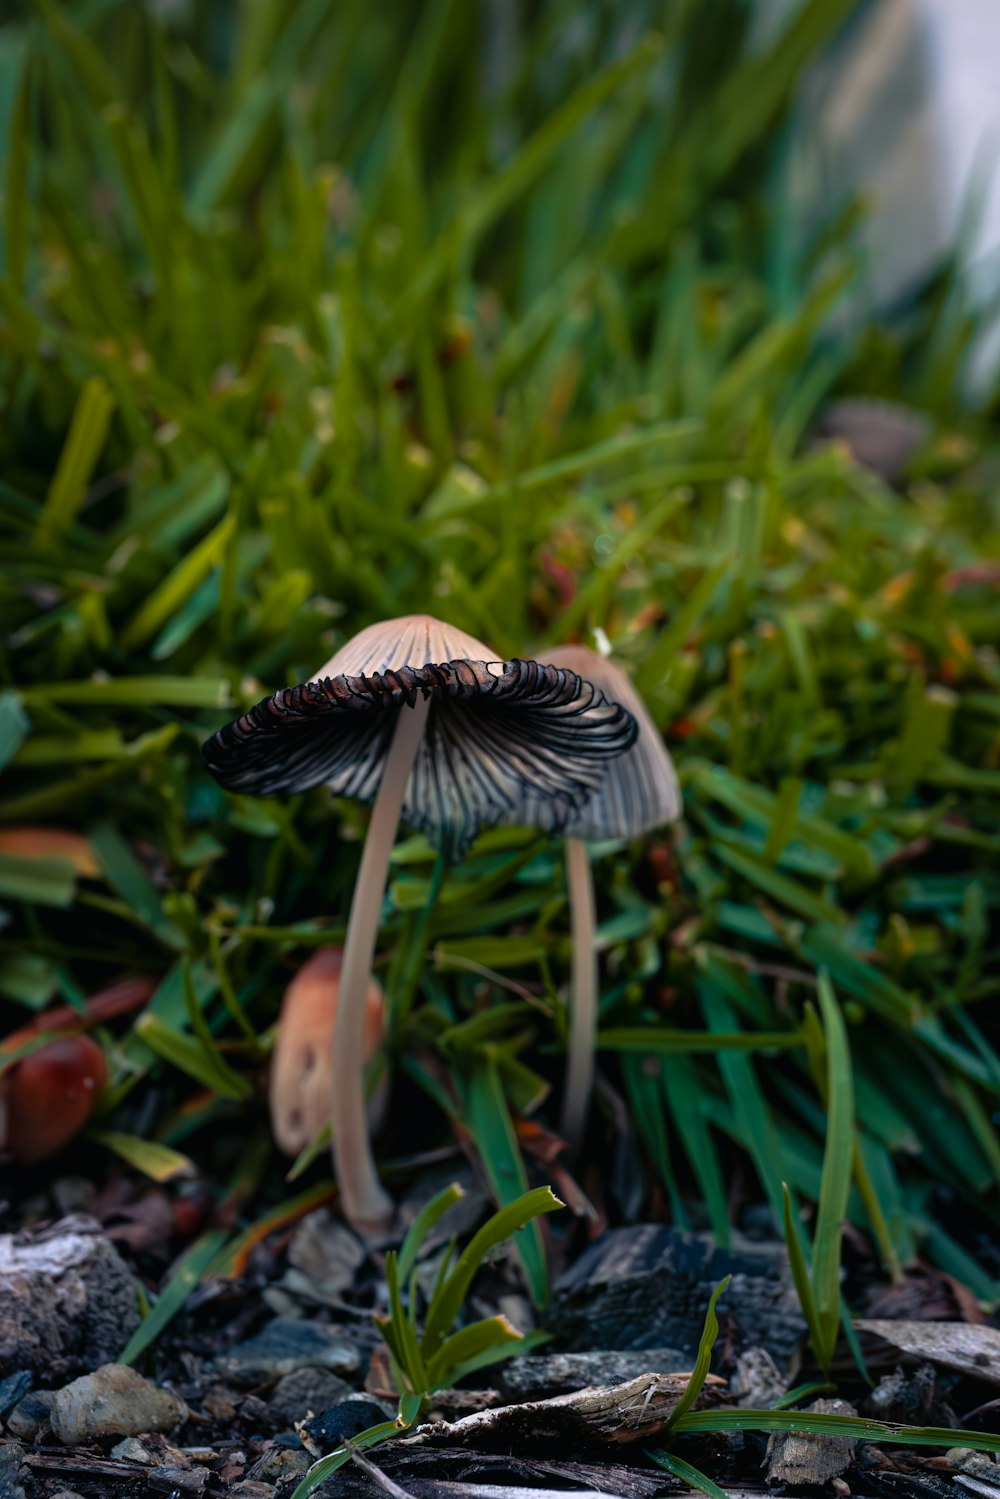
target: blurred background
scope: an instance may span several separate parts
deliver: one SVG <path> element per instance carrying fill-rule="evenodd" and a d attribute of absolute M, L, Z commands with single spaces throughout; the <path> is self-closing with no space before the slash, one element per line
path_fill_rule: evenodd
<path fill-rule="evenodd" d="M 228 798 L 203 773 L 199 744 L 236 711 L 315 670 L 345 638 L 377 618 L 428 610 L 515 656 L 574 639 L 609 650 L 631 673 L 676 758 L 685 796 L 684 821 L 644 844 L 595 849 L 602 964 L 601 1090 L 584 1184 L 607 1221 L 653 1215 L 715 1231 L 780 1224 L 783 1179 L 806 1205 L 818 1200 L 824 1143 L 823 1083 L 800 1029 L 825 969 L 848 1018 L 858 1103 L 859 1176 L 848 1209 L 871 1265 L 898 1279 L 919 1254 L 989 1302 L 998 1296 L 997 850 L 1000 845 L 997 368 L 992 354 L 998 197 L 991 174 L 997 12 L 968 0 L 722 0 L 427 3 L 44 0 L 9 11 L 0 39 L 0 225 L 0 673 L 0 991 L 10 1072 L 50 1007 L 99 1038 L 108 1074 L 74 1168 L 98 1184 L 112 1168 L 178 1202 L 202 1182 L 199 1211 L 171 1219 L 181 1241 L 220 1199 L 240 1224 L 292 1191 L 270 1145 L 263 1088 L 282 991 L 315 947 L 340 941 L 366 814 L 320 790 L 289 799 Z M 428 931 L 415 1005 L 389 1033 L 396 1083 L 382 1145 L 389 1157 L 441 1147 L 486 1066 L 496 1088 L 470 1144 L 498 1196 L 532 1178 L 524 1117 L 545 1129 L 560 1078 L 570 954 L 561 850 L 511 832 L 487 835 L 447 878 Z M 430 886 L 432 850 L 413 837 L 398 847 L 382 931 L 383 978 L 407 961 Z M 123 980 L 143 982 L 121 1016 L 93 999 Z"/>

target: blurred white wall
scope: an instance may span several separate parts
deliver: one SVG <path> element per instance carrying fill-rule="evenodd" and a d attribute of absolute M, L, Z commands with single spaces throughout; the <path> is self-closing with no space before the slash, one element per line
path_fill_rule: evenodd
<path fill-rule="evenodd" d="M 1000 292 L 1000 0 L 868 0 L 814 74 L 805 110 L 799 172 L 806 201 L 821 212 L 835 210 L 849 190 L 861 188 L 869 199 L 872 214 L 866 231 L 870 260 L 867 289 L 882 304 L 904 294 L 955 243 L 964 220 L 972 228 L 961 248 L 972 294 L 983 300 Z M 796 9 L 797 0 L 772 0 L 763 7 L 769 28 Z M 984 349 L 978 362 L 980 379 L 988 367 L 994 349 Z"/>

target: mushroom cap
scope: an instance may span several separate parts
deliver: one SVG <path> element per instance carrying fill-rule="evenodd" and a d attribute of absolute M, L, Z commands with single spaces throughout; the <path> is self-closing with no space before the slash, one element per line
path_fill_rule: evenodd
<path fill-rule="evenodd" d="M 437 845 L 459 855 L 482 828 L 528 822 L 550 832 L 559 832 L 600 786 L 609 761 L 631 749 L 639 730 L 629 711 L 571 669 L 524 660 L 499 661 L 483 643 L 428 616 L 408 616 L 369 627 L 347 642 L 314 678 L 269 696 L 208 739 L 203 751 L 208 770 L 227 789 L 253 795 L 302 791 L 324 783 L 336 794 L 374 801 L 399 713 L 422 697 L 430 699 L 427 724 L 408 780 L 401 817 Z"/>
<path fill-rule="evenodd" d="M 284 992 L 269 1085 L 269 1102 L 273 1134 L 280 1149 L 289 1156 L 297 1156 L 317 1135 L 330 1116 L 331 1101 L 332 1039 L 338 1000 L 342 953 L 340 948 L 320 948 L 304 963 Z M 364 1063 L 370 1060 L 380 1046 L 384 1031 L 384 996 L 380 986 L 372 977 L 366 992 L 364 1026 Z"/>
<path fill-rule="evenodd" d="M 677 819 L 682 810 L 682 799 L 674 764 L 646 707 L 622 668 L 582 645 L 566 645 L 546 652 L 545 662 L 576 673 L 594 684 L 606 697 L 624 705 L 638 726 L 638 735 L 631 749 L 611 762 L 594 796 L 568 819 L 564 831 L 570 836 L 593 841 L 615 838 L 632 838 Z"/>

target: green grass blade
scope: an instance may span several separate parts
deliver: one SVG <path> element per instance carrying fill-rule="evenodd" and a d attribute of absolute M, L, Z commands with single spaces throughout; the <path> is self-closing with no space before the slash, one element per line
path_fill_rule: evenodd
<path fill-rule="evenodd" d="M 668 1433 L 699 1398 L 709 1372 L 712 1353 L 719 1329 L 715 1308 L 721 1294 L 727 1289 L 732 1277 L 727 1275 L 713 1290 L 706 1313 L 694 1368 L 686 1386 L 674 1410 L 665 1425 L 664 1431 Z"/>
<path fill-rule="evenodd" d="M 155 1304 L 119 1355 L 118 1362 L 131 1365 L 162 1333 L 171 1320 L 181 1311 L 188 1297 L 224 1245 L 227 1235 L 224 1230 L 210 1230 L 199 1238 L 176 1264 L 169 1279 L 161 1291 Z"/>
<path fill-rule="evenodd" d="M 838 1333 L 841 1303 L 840 1277 L 842 1226 L 846 1213 L 853 1172 L 855 1141 L 853 1079 L 846 1029 L 841 1011 L 827 974 L 819 975 L 818 995 L 826 1042 L 827 1060 L 827 1135 L 813 1249 L 812 1282 L 818 1326 L 822 1341 L 816 1352 L 824 1371 L 829 1367 Z"/>
<path fill-rule="evenodd" d="M 43 547 L 51 544 L 67 532 L 75 519 L 94 468 L 104 446 L 115 404 L 114 396 L 103 381 L 95 377 L 87 381 L 82 388 L 57 468 L 42 509 L 38 525 L 38 542 Z"/>
<path fill-rule="evenodd" d="M 686 1460 L 662 1449 L 646 1449 L 646 1454 L 655 1463 L 688 1487 L 704 1494 L 710 1499 L 729 1499 L 728 1492 Z"/>

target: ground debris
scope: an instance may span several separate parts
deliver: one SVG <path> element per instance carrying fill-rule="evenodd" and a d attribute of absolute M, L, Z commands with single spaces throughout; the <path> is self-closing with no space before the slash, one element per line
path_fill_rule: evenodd
<path fill-rule="evenodd" d="M 271 1416 L 279 1425 L 283 1423 L 290 1427 L 296 1422 L 328 1410 L 352 1394 L 352 1387 L 337 1375 L 325 1369 L 310 1366 L 299 1369 L 281 1378 L 272 1392 L 268 1403 Z"/>
<path fill-rule="evenodd" d="M 590 1387 L 570 1394 L 475 1412 L 452 1423 L 440 1422 L 424 1425 L 405 1444 L 461 1445 L 489 1451 L 516 1445 L 527 1452 L 554 1442 L 626 1444 L 650 1437 L 662 1427 L 687 1385 L 689 1375 L 646 1373 L 624 1384 Z M 726 1382 L 709 1375 L 700 1400 L 708 1404 Z"/>
<path fill-rule="evenodd" d="M 82 1216 L 73 1216 L 34 1233 L 0 1235 L 0 1370 L 30 1370 L 52 1383 L 91 1370 L 115 1357 L 139 1323 L 136 1283 L 114 1246 L 103 1236 L 96 1221 Z"/>
<path fill-rule="evenodd" d="M 288 1269 L 279 1284 L 293 1294 L 317 1303 L 339 1306 L 345 1295 L 354 1289 L 355 1282 L 366 1260 L 366 1248 L 348 1226 L 331 1215 L 327 1209 L 319 1209 L 307 1215 L 297 1228 L 288 1249 Z"/>
<path fill-rule="evenodd" d="M 851 1464 L 857 1444 L 853 1438 L 805 1433 L 775 1433 L 769 1440 L 767 1450 L 767 1481 L 769 1485 L 822 1486 L 839 1477 Z M 806 1408 L 808 1412 L 855 1416 L 858 1412 L 846 1402 L 834 1399 L 819 1399 Z"/>
<path fill-rule="evenodd" d="M 160 1466 L 150 1470 L 146 1480 L 148 1488 L 153 1492 L 189 1496 L 193 1499 L 201 1499 L 211 1475 L 206 1467 L 177 1468 L 168 1466 Z"/>
<path fill-rule="evenodd" d="M 24 1454 L 21 1445 L 16 1442 L 0 1443 L 0 1499 L 23 1499 L 24 1492 L 20 1482 L 20 1476 Z"/>
<path fill-rule="evenodd" d="M 524 1499 L 540 1499 L 540 1494 L 558 1491 L 564 1499 L 583 1491 L 632 1499 L 654 1499 L 671 1486 L 663 1472 L 611 1463 L 586 1463 L 527 1457 L 519 1453 L 492 1454 L 394 1443 L 377 1451 L 378 1467 L 410 1494 L 429 1499 Z M 380 1493 L 370 1479 L 352 1464 L 337 1473 L 337 1494 L 373 1499 Z"/>
<path fill-rule="evenodd" d="M 745 1408 L 770 1408 L 787 1393 L 787 1381 L 778 1369 L 767 1350 L 758 1346 L 746 1350 L 737 1358 L 735 1369 L 730 1381 L 732 1393 L 738 1406 Z"/>
<path fill-rule="evenodd" d="M 989 1326 L 956 1321 L 939 1322 L 862 1319 L 855 1324 L 859 1332 L 890 1344 L 897 1351 L 994 1385 L 1000 1385 L 1000 1330 Z"/>
<path fill-rule="evenodd" d="M 661 1349 L 564 1353 L 514 1359 L 501 1367 L 498 1374 L 504 1392 L 512 1399 L 519 1400 L 569 1393 L 588 1386 L 621 1384 L 647 1372 L 674 1373 L 690 1368 L 691 1359 L 678 1349 Z"/>
<path fill-rule="evenodd" d="M 905 1370 L 898 1367 L 890 1373 L 882 1376 L 875 1388 L 869 1391 L 861 1404 L 864 1414 L 883 1421 L 907 1424 L 947 1426 L 960 1424 L 953 1410 L 940 1395 L 938 1373 L 932 1363 L 922 1363 L 916 1367 Z"/>
<path fill-rule="evenodd" d="M 710 1239 L 651 1224 L 612 1229 L 590 1246 L 556 1282 L 546 1324 L 565 1339 L 571 1350 L 677 1348 L 685 1357 L 688 1368 L 696 1355 L 709 1299 L 722 1277 L 733 1276 L 720 1312 L 721 1346 L 735 1353 L 748 1346 L 764 1346 L 781 1368 L 790 1364 L 806 1328 L 792 1284 L 784 1246 L 779 1243 L 760 1244 L 738 1239 L 732 1252 L 714 1248 Z"/>

